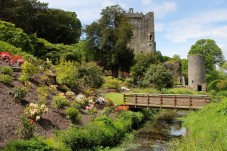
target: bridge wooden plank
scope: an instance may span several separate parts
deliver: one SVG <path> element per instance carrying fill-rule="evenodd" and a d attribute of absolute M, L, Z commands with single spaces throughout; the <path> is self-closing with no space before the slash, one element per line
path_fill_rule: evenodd
<path fill-rule="evenodd" d="M 136 94 L 124 94 L 124 104 L 132 107 L 134 106 L 135 108 L 140 107 L 145 107 L 149 108 L 154 107 L 162 109 L 162 108 L 166 108 L 181 109 L 179 108 L 186 109 L 199 109 L 203 107 L 205 105 L 210 102 L 210 98 L 206 95 L 191 95 L 171 94 L 154 94 L 156 95 L 150 94 L 145 93 L 143 94 L 138 93 Z"/>

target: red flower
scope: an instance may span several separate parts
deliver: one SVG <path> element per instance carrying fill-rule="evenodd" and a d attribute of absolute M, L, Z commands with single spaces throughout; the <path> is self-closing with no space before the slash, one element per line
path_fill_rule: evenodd
<path fill-rule="evenodd" d="M 34 120 L 30 119 L 29 122 L 33 124 L 34 122 Z"/>
<path fill-rule="evenodd" d="M 9 53 L 7 52 L 0 52 L 0 57 L 3 59 L 11 59 L 11 57 Z"/>

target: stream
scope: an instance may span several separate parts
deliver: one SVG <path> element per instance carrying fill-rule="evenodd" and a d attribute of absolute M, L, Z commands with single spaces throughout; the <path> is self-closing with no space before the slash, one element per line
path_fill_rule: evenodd
<path fill-rule="evenodd" d="M 118 150 L 125 151 L 168 151 L 168 147 L 167 144 L 170 139 L 184 136 L 186 133 L 186 128 L 182 127 L 182 121 L 179 120 L 175 118 L 176 119 L 170 120 L 158 120 L 158 121 L 154 123 L 150 121 L 146 122 L 143 127 L 136 131 L 135 134 L 135 139 L 131 142 L 126 144 L 120 149 Z"/>

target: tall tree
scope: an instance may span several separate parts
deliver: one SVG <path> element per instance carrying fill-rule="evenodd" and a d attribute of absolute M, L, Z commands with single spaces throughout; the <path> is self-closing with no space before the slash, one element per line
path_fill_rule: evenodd
<path fill-rule="evenodd" d="M 125 15 L 125 11 L 118 5 L 116 5 L 104 8 L 101 13 L 101 18 L 97 21 L 94 22 L 86 27 L 85 31 L 87 35 L 87 49 L 92 55 L 92 59 L 99 62 L 100 65 L 107 69 L 111 69 L 113 77 L 118 77 L 118 70 L 129 70 L 133 63 L 134 57 L 133 51 L 127 46 L 131 39 L 133 35 L 132 30 L 133 32 L 133 27 L 130 23 L 128 19 Z"/>
<path fill-rule="evenodd" d="M 222 65 L 224 62 L 224 57 L 222 51 L 218 46 L 214 40 L 208 39 L 200 39 L 202 40 L 198 40 L 194 45 L 192 45 L 190 50 L 188 54 L 193 55 L 191 54 L 196 54 L 203 55 L 205 58 L 206 69 L 207 73 L 209 73 L 215 70 L 215 65 Z"/>
<path fill-rule="evenodd" d="M 77 43 L 80 37 L 81 33 L 81 23 L 77 16 L 75 12 L 70 12 L 57 9 L 48 9 L 48 3 L 43 3 L 36 0 L 0 0 L 0 19 L 6 21 L 14 23 L 17 27 L 21 28 L 28 34 L 32 34 L 36 33 L 37 37 L 43 38 L 49 41 L 49 42 L 56 43 L 73 44 Z"/>

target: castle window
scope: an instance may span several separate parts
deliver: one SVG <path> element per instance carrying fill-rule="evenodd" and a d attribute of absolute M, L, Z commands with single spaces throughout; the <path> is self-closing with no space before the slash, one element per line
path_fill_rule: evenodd
<path fill-rule="evenodd" d="M 152 35 L 150 35 L 150 40 L 152 40 Z"/>

